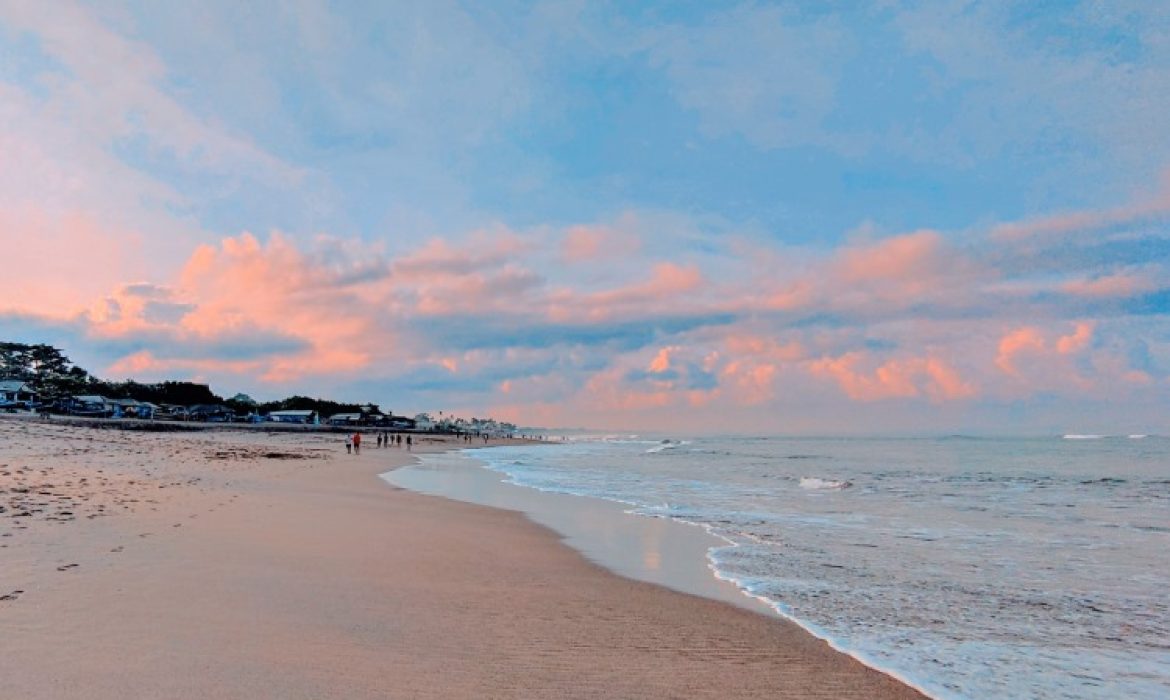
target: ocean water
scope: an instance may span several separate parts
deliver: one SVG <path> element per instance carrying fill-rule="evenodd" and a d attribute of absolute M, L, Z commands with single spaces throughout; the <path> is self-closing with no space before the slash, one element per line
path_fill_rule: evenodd
<path fill-rule="evenodd" d="M 503 447 L 475 452 L 475 457 L 519 486 L 622 502 L 632 513 L 700 524 L 727 543 L 707 552 L 713 574 L 731 581 L 841 649 L 940 698 L 1170 698 L 1170 439 L 1156 437 L 1059 436 L 1030 439 L 943 438 L 923 439 L 638 438 L 584 437 L 559 446 Z"/>

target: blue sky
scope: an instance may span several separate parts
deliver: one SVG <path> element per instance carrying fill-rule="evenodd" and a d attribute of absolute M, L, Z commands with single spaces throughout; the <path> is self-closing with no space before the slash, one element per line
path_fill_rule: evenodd
<path fill-rule="evenodd" d="M 1109 411 L 1118 430 L 1140 423 L 1164 403 L 1167 384 L 1167 222 L 1169 210 L 1170 9 L 1144 2 L 605 3 L 601 2 L 255 3 L 34 3 L 0 1 L 0 234 L 17 243 L 24 293 L 0 302 L 0 330 L 27 339 L 53 334 L 99 371 L 155 377 L 182 375 L 265 396 L 301 391 L 377 400 L 411 410 L 493 411 L 524 422 L 833 431 L 835 415 L 876 431 L 1019 428 L 1019 406 L 1039 405 L 1027 429 L 1061 429 Z"/>

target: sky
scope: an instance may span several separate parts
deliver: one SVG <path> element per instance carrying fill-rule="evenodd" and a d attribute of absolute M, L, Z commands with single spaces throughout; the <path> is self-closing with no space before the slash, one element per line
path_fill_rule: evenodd
<path fill-rule="evenodd" d="M 208 381 L 215 392 L 269 399 L 298 394 L 377 403 L 398 414 L 441 411 L 549 427 L 770 434 L 1166 432 L 1170 375 L 1170 4 L 1134 1 L 612 2 L 153 2 L 0 1 L 0 339 L 54 344 L 103 379 Z"/>

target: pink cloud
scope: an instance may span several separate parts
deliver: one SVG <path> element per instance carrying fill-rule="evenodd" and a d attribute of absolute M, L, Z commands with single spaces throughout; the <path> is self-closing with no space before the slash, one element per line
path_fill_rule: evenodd
<path fill-rule="evenodd" d="M 979 393 L 974 385 L 962 379 L 958 372 L 946 362 L 934 357 L 920 357 L 888 360 L 867 372 L 863 366 L 873 364 L 867 354 L 859 350 L 836 357 L 827 357 L 809 363 L 809 370 L 813 375 L 834 379 L 848 396 L 854 400 L 867 402 L 895 398 L 909 398 L 925 395 L 933 402 L 967 399 Z"/>
<path fill-rule="evenodd" d="M 803 260 L 797 268 L 789 267 L 789 275 L 764 272 L 754 283 L 760 290 L 747 293 L 762 309 L 792 311 L 815 309 L 870 313 L 900 309 L 922 303 L 940 306 L 964 302 L 977 296 L 979 282 L 994 277 L 994 272 L 978 265 L 936 231 L 923 230 L 869 242 L 856 243 L 840 248 L 826 256 Z M 764 253 L 758 253 L 766 261 L 772 257 Z M 779 261 L 771 260 L 771 266 L 775 268 Z"/>
<path fill-rule="evenodd" d="M 733 333 L 723 340 L 729 353 L 738 357 L 747 356 L 757 358 L 763 358 L 783 363 L 792 363 L 806 358 L 808 353 L 804 346 L 799 341 L 780 342 L 774 338 L 754 334 L 742 333 Z"/>
<path fill-rule="evenodd" d="M 732 395 L 737 402 L 747 405 L 755 405 L 764 403 L 774 398 L 774 388 L 780 369 L 777 365 L 766 361 L 754 360 L 733 360 L 726 363 L 721 370 L 721 377 L 732 384 L 734 391 Z"/>
<path fill-rule="evenodd" d="M 937 304 L 956 294 L 970 294 L 972 283 L 981 272 L 958 251 L 948 246 L 939 232 L 924 230 L 884 239 L 876 242 L 851 246 L 841 250 L 830 263 L 824 298 L 832 305 L 837 298 L 841 303 L 864 307 L 879 303 L 901 306 L 928 301 Z"/>
<path fill-rule="evenodd" d="M 1106 386 L 1110 380 L 1099 372 L 1085 371 L 1082 360 L 1087 358 L 1095 365 L 1099 354 L 1091 350 L 1097 324 L 1093 321 L 1080 321 L 1073 324 L 1071 331 L 1063 334 L 1050 330 L 1046 332 L 1034 326 L 1020 327 L 1005 333 L 999 341 L 995 364 L 1000 371 L 1012 378 L 1015 386 L 1008 393 L 1017 394 L 1044 388 L 1054 391 L 1067 391 L 1071 389 L 1081 392 L 1090 392 L 1096 387 Z M 1110 365 L 1110 377 L 1118 377 L 1123 374 Z"/>
<path fill-rule="evenodd" d="M 526 269 L 513 265 L 492 272 L 461 275 L 433 275 L 427 280 L 418 284 L 415 288 L 418 300 L 417 311 L 426 315 L 439 315 L 455 313 L 486 313 L 514 308 L 532 291 L 542 286 L 544 282 L 542 277 Z"/>
<path fill-rule="evenodd" d="M 274 359 L 263 377 L 272 382 L 286 381 L 307 374 L 355 371 L 369 363 L 375 343 L 392 344 L 390 338 L 375 338 L 369 331 L 373 317 L 368 301 L 344 284 L 332 286 L 323 283 L 328 279 L 328 271 L 315 264 L 280 233 L 271 234 L 266 243 L 247 233 L 223 240 L 218 247 L 202 246 L 193 253 L 181 276 L 181 288 L 196 301 L 196 308 L 182 318 L 181 329 L 207 337 L 250 328 L 265 329 L 303 339 L 313 347 L 310 352 Z"/>
<path fill-rule="evenodd" d="M 1160 285 L 1149 275 L 1130 273 L 1117 273 L 1089 278 L 1073 280 L 1065 283 L 1060 287 L 1061 291 L 1072 295 L 1093 298 L 1122 298 L 1156 290 Z"/>
<path fill-rule="evenodd" d="M 781 289 L 772 293 L 765 301 L 764 306 L 769 309 L 782 310 L 795 310 L 811 306 L 815 300 L 815 288 L 809 281 L 801 280 L 792 283 Z"/>
<path fill-rule="evenodd" d="M 569 261 L 582 261 L 594 259 L 602 256 L 604 252 L 603 247 L 607 237 L 606 233 L 598 229 L 581 226 L 569 228 L 562 245 L 562 257 Z"/>
<path fill-rule="evenodd" d="M 569 227 L 565 232 L 560 244 L 560 258 L 570 263 L 581 263 L 626 257 L 636 254 L 642 245 L 642 236 L 636 231 L 640 223 L 634 215 L 625 215 L 615 225 L 578 225 Z"/>
<path fill-rule="evenodd" d="M 526 252 L 530 250 L 528 245 L 522 238 L 507 230 L 476 231 L 461 242 L 455 242 L 433 237 L 419 248 L 395 259 L 391 268 L 393 275 L 401 279 L 413 280 L 434 275 L 466 274 L 499 267 L 515 261 Z"/>
<path fill-rule="evenodd" d="M 1064 213 L 1024 221 L 1001 224 L 991 230 L 991 239 L 1006 242 L 1059 238 L 1072 234 L 1090 232 L 1116 226 L 1137 225 L 1166 218 L 1170 213 L 1170 171 L 1167 171 L 1159 188 L 1151 195 L 1122 206 L 1097 210 L 1088 210 Z"/>
<path fill-rule="evenodd" d="M 1019 376 L 1019 371 L 1015 365 L 1015 359 L 1017 355 L 1027 352 L 1040 354 L 1046 351 L 1046 342 L 1041 332 L 1033 327 L 1021 327 L 1004 335 L 998 343 L 998 352 L 994 363 L 1004 372 L 1013 376 Z"/>
<path fill-rule="evenodd" d="M 651 361 L 648 367 L 648 371 L 658 373 L 666 372 L 670 367 L 670 363 L 671 355 L 679 350 L 678 346 L 662 347 Z"/>
<path fill-rule="evenodd" d="M 230 361 L 214 358 L 158 358 L 148 349 L 124 357 L 109 365 L 105 370 L 108 375 L 115 377 L 169 377 L 179 373 L 189 376 L 193 373 L 208 374 L 263 374 L 267 365 L 267 361 Z"/>
<path fill-rule="evenodd" d="M 1021 377 L 1021 372 L 1016 359 L 1022 356 L 1041 357 L 1052 354 L 1067 355 L 1078 353 L 1087 347 L 1092 340 L 1095 324 L 1089 320 L 1075 323 L 1073 332 L 1050 339 L 1037 327 L 1021 327 L 1008 332 L 1000 339 L 995 364 L 1003 372 L 1014 377 Z"/>
<path fill-rule="evenodd" d="M 1077 322 L 1073 333 L 1057 338 L 1055 347 L 1059 354 L 1066 355 L 1078 352 L 1086 347 L 1092 339 L 1095 326 L 1094 322 Z"/>
<path fill-rule="evenodd" d="M 10 290 L 19 288 L 20 294 L 5 294 L 0 310 L 34 311 L 57 316 L 70 315 L 131 275 L 137 274 L 141 268 L 133 251 L 140 249 L 144 240 L 137 232 L 108 229 L 86 214 L 75 211 L 56 213 L 30 206 L 6 207 L 0 201 L 0 230 L 5 241 L 11 242 L 4 250 L 6 282 Z"/>
<path fill-rule="evenodd" d="M 941 236 L 935 231 L 919 231 L 882 240 L 875 243 L 856 246 L 844 249 L 838 257 L 839 272 L 844 280 L 849 282 L 930 277 L 936 274 L 942 242 Z"/>
<path fill-rule="evenodd" d="M 650 279 L 630 285 L 588 295 L 580 302 L 592 318 L 605 317 L 625 307 L 645 308 L 656 303 L 669 302 L 675 303 L 679 301 L 678 295 L 695 291 L 704 284 L 704 278 L 697 265 L 680 265 L 670 262 L 660 262 L 653 266 Z"/>
<path fill-rule="evenodd" d="M 86 333 L 107 341 L 166 338 L 166 346 L 119 357 L 109 368 L 115 374 L 234 376 L 246 381 L 291 386 L 311 381 L 352 382 L 361 377 L 410 377 L 416 371 L 440 388 L 449 373 L 475 387 L 491 386 L 514 407 L 530 403 L 565 415 L 658 417 L 702 407 L 730 414 L 746 407 L 798 403 L 801 397 L 849 406 L 901 399 L 900 405 L 957 402 L 984 394 L 1015 396 L 1037 390 L 1091 392 L 1111 382 L 1139 387 L 1158 381 L 1127 365 L 1123 351 L 1105 356 L 1094 318 L 1062 326 L 1022 325 L 1012 319 L 1025 313 L 1006 307 L 990 320 L 942 319 L 907 311 L 917 304 L 980 300 L 980 284 L 995 277 L 934 231 L 921 231 L 814 254 L 745 249 L 714 259 L 635 261 L 580 267 L 549 280 L 531 271 L 561 258 L 566 241 L 497 229 L 471 234 L 460 243 L 436 239 L 387 255 L 382 244 L 322 237 L 307 241 L 278 232 L 263 236 L 245 233 L 195 248 L 179 273 L 110 275 L 119 281 L 87 299 Z M 1132 287 L 1124 276 L 1153 275 L 1139 269 L 1067 284 L 1069 292 L 1105 294 Z M 821 313 L 840 322 L 803 324 L 801 315 L 779 311 Z M 273 339 L 255 351 L 232 345 L 253 335 Z M 758 275 L 763 260 L 780 263 L 770 279 Z M 511 323 L 522 328 L 514 345 L 507 335 Z M 686 322 L 699 315 L 718 316 L 719 322 Z M 528 376 L 531 367 L 552 367 L 545 376 Z M 684 322 L 655 325 L 664 316 Z"/>

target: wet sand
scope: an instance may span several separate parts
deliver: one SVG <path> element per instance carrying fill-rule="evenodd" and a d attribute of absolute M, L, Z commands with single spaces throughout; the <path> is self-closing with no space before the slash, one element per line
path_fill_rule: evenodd
<path fill-rule="evenodd" d="M 646 698 L 917 698 L 921 695 L 841 654 L 794 625 L 732 605 L 622 578 L 598 567 L 520 514 L 417 494 L 385 484 L 377 475 L 413 459 L 405 450 L 366 447 L 360 456 L 347 455 L 337 435 L 247 432 L 137 433 L 0 420 L 0 641 L 0 673 L 6 698 L 383 698 L 387 697 Z M 442 450 L 453 444 L 427 442 L 417 450 Z"/>

